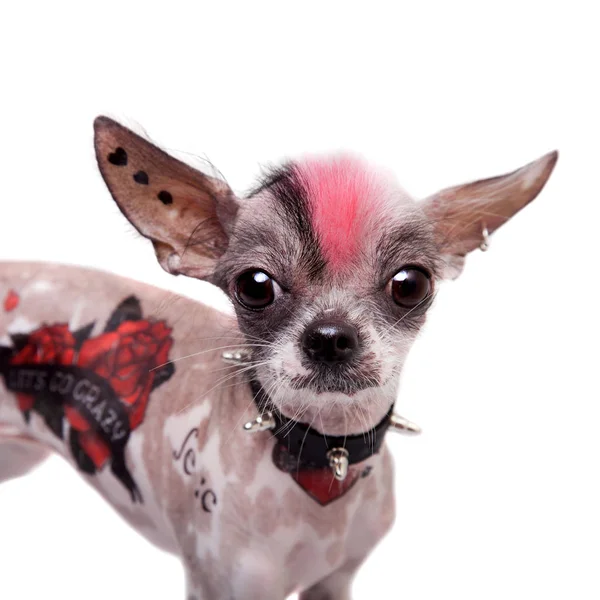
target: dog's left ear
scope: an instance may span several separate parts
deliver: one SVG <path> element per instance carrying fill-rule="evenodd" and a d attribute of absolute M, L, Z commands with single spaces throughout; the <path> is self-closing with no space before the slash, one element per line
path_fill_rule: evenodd
<path fill-rule="evenodd" d="M 228 239 L 238 208 L 233 192 L 223 181 L 205 174 L 172 157 L 130 130 L 107 117 L 98 117 L 94 123 L 96 156 L 101 173 L 114 199 L 122 212 L 141 234 L 152 241 L 159 263 L 168 272 L 206 279 L 210 279 L 217 261 L 227 249 Z"/>
<path fill-rule="evenodd" d="M 558 159 L 558 152 L 554 151 L 512 173 L 443 190 L 425 200 L 423 204 L 424 211 L 433 224 L 438 247 L 447 264 L 446 277 L 454 278 L 460 273 L 466 254 L 479 247 L 485 240 L 485 231 L 491 234 L 536 197 L 545 185 Z"/>

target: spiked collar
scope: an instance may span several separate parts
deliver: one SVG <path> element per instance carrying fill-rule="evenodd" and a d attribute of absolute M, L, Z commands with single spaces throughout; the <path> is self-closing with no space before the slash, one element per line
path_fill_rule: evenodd
<path fill-rule="evenodd" d="M 273 448 L 273 461 L 277 468 L 287 473 L 315 500 L 324 506 L 345 494 L 352 487 L 359 477 L 366 477 L 373 468 L 369 465 L 358 465 L 380 451 L 387 429 L 406 434 L 419 434 L 421 428 L 395 413 L 392 405 L 382 420 L 370 430 L 358 434 L 343 436 L 334 436 L 323 434 L 307 424 L 288 418 L 278 410 L 258 381 L 251 374 L 248 381 L 260 416 L 244 424 L 244 430 L 250 433 L 271 431 L 272 435 L 277 441 Z M 221 356 L 227 364 L 239 365 L 248 363 L 248 353 L 243 350 L 228 350 Z"/>
<path fill-rule="evenodd" d="M 388 428 L 394 425 L 393 404 L 381 421 L 369 430 L 358 434 L 343 436 L 335 436 L 323 434 L 307 424 L 284 416 L 274 405 L 257 380 L 251 380 L 250 384 L 256 405 L 261 416 L 245 425 L 247 431 L 270 430 L 297 469 L 314 469 L 331 468 L 336 479 L 341 481 L 345 479 L 349 465 L 359 463 L 379 452 Z"/>

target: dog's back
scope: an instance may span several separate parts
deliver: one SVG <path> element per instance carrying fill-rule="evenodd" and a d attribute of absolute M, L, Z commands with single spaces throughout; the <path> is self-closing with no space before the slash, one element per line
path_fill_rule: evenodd
<path fill-rule="evenodd" d="M 0 264 L 0 481 L 25 474 L 54 450 L 74 465 L 133 525 L 162 547 L 174 547 L 161 523 L 163 511 L 158 498 L 161 485 L 160 456 L 172 463 L 172 448 L 165 447 L 163 431 L 167 415 L 177 415 L 193 404 L 202 404 L 202 397 L 222 374 L 219 347 L 236 343 L 237 333 L 228 317 L 208 307 L 158 288 L 91 269 L 50 264 L 17 262 Z M 182 375 L 175 385 L 168 385 L 178 367 L 176 359 L 201 352 L 201 371 L 192 364 L 182 364 Z"/>

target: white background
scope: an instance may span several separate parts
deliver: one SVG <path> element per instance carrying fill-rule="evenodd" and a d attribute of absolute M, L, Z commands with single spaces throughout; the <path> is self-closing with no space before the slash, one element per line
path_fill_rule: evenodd
<path fill-rule="evenodd" d="M 397 465 L 397 524 L 357 577 L 355 598 L 464 599 L 600 598 L 600 535 L 597 278 L 599 197 L 597 179 L 599 164 L 598 21 L 591 2 L 458 2 L 272 2 L 80 2 L 6 2 L 0 13 L 0 187 L 1 259 L 48 259 L 97 266 L 207 299 L 221 299 L 203 283 L 170 279 L 155 263 L 151 249 L 122 219 L 97 173 L 92 150 L 92 119 L 102 112 L 142 126 L 164 147 L 208 156 L 237 191 L 249 187 L 259 165 L 308 151 L 350 149 L 394 170 L 408 191 L 419 198 L 448 185 L 509 171 L 555 148 L 562 152 L 556 170 L 541 196 L 493 238 L 489 253 L 472 255 L 462 278 L 442 289 L 428 324 L 407 365 L 398 404 L 401 412 L 425 428 L 421 438 L 390 438 Z M 127 526 L 63 463 L 54 458 L 31 476 L 0 487 L 0 598 L 11 600 L 46 598 L 82 599 L 184 598 L 182 573 L 177 560 L 154 549 Z"/>

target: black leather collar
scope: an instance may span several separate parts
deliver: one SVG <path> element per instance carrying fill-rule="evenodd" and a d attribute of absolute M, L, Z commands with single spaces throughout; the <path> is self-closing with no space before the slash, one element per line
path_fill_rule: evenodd
<path fill-rule="evenodd" d="M 328 452 L 335 448 L 345 449 L 348 453 L 348 464 L 360 463 L 375 454 L 380 450 L 386 432 L 390 424 L 390 420 L 393 410 L 393 404 L 383 419 L 373 428 L 363 433 L 345 436 L 333 436 L 322 434 L 307 424 L 286 417 L 277 410 L 264 390 L 256 380 L 251 380 L 250 384 L 254 397 L 255 404 L 261 413 L 271 412 L 276 423 L 275 427 L 271 432 L 294 459 L 299 468 L 321 468 L 330 466 Z"/>

